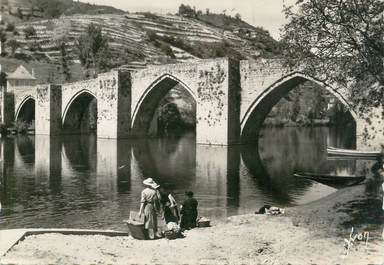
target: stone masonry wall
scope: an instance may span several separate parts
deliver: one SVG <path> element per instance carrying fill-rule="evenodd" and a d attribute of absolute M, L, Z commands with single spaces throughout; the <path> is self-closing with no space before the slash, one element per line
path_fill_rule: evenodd
<path fill-rule="evenodd" d="M 384 129 L 383 110 L 380 108 L 375 108 L 367 113 L 359 113 L 358 118 L 356 131 L 357 137 L 357 149 L 377 150 L 381 150 L 384 146 Z"/>
<path fill-rule="evenodd" d="M 36 89 L 35 127 L 35 133 L 43 135 L 60 135 L 62 126 L 61 117 L 61 106 L 62 102 L 61 91 L 61 87 L 53 85 L 39 85 Z"/>
<path fill-rule="evenodd" d="M 119 137 L 128 137 L 130 132 L 131 118 L 131 112 L 132 114 L 131 105 L 131 97 L 132 77 L 130 72 L 118 71 L 118 85 L 119 89 L 118 98 L 118 117 L 117 128 Z"/>
<path fill-rule="evenodd" d="M 169 76 L 183 85 L 196 100 L 196 118 L 197 122 L 196 129 L 196 138 L 198 143 L 209 144 L 229 144 L 228 131 L 228 101 L 229 95 L 228 91 L 229 77 L 229 64 L 228 59 L 214 59 L 212 60 L 203 60 L 193 63 L 173 64 L 161 66 L 151 66 L 145 69 L 133 73 L 132 78 L 132 119 L 136 118 L 135 115 L 140 108 L 140 105 L 143 101 L 143 95 L 149 95 L 151 89 L 156 88 L 153 84 L 164 76 Z"/>
<path fill-rule="evenodd" d="M 15 108 L 14 95 L 13 93 L 9 93 L 3 90 L 2 93 L 2 122 L 6 124 L 8 126 L 12 126 L 14 122 Z"/>
<path fill-rule="evenodd" d="M 15 116 L 14 119 L 18 119 L 17 118 L 16 116 L 26 99 L 31 98 L 35 100 L 36 100 L 36 88 L 34 87 L 21 87 L 11 94 L 15 95 L 14 96 L 14 112 Z"/>
<path fill-rule="evenodd" d="M 65 84 L 62 85 L 62 108 L 61 113 L 63 118 L 67 110 L 68 110 L 70 102 L 72 102 L 77 95 L 81 94 L 81 92 L 88 92 L 96 96 L 97 96 L 97 92 L 99 84 L 97 78 L 95 79 L 85 80 L 83 81 Z"/>
<path fill-rule="evenodd" d="M 97 136 L 103 138 L 124 138 L 129 136 L 130 112 L 129 113 L 130 101 L 130 97 L 129 93 L 130 79 L 127 75 L 119 71 L 114 71 L 101 74 L 98 77 L 97 103 L 98 117 Z"/>
<path fill-rule="evenodd" d="M 249 109 L 253 103 L 267 88 L 280 79 L 288 72 L 283 68 L 280 62 L 276 60 L 264 60 L 250 61 L 246 60 L 240 62 L 241 90 L 241 100 L 240 121 L 242 121 L 246 113 Z"/>
<path fill-rule="evenodd" d="M 131 91 L 132 103 L 132 118 L 135 110 L 137 110 L 139 102 L 141 101 L 143 95 L 145 95 L 148 90 L 152 88 L 153 84 L 162 77 L 166 75 L 172 76 L 181 81 L 186 89 L 188 89 L 196 98 L 197 83 L 196 85 L 197 63 L 192 63 L 188 64 L 172 64 L 160 66 L 149 66 L 146 68 L 132 73 L 132 87 Z"/>
<path fill-rule="evenodd" d="M 229 119 L 228 115 L 229 113 L 228 107 L 229 95 L 228 83 L 229 85 L 229 65 L 227 60 L 221 63 L 215 62 L 208 63 L 210 64 L 199 65 L 198 72 L 197 105 L 196 103 L 196 138 L 198 143 L 209 144 L 222 144 L 226 145 L 230 142 L 228 129 Z"/>

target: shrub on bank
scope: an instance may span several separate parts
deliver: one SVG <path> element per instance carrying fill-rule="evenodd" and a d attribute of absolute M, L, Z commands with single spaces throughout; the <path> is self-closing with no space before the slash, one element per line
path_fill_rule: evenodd
<path fill-rule="evenodd" d="M 7 132 L 7 127 L 4 123 L 0 123 L 0 135 L 3 137 L 7 135 L 8 131 Z"/>
<path fill-rule="evenodd" d="M 30 124 L 25 121 L 17 121 L 15 124 L 15 129 L 18 134 L 27 134 Z"/>

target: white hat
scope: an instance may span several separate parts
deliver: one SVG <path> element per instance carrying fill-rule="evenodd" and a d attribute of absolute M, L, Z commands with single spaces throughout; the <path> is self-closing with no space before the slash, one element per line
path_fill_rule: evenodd
<path fill-rule="evenodd" d="M 144 180 L 143 183 L 145 185 L 152 187 L 154 189 L 156 189 L 160 187 L 160 185 L 159 185 L 155 182 L 154 182 L 152 178 L 148 178 Z"/>

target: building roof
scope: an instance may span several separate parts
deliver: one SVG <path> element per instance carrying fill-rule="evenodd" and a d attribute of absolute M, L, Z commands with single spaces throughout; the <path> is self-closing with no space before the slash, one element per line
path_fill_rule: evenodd
<path fill-rule="evenodd" d="M 7 73 L 7 79 L 10 80 L 10 79 L 15 80 L 36 80 L 36 78 L 22 65 L 21 65 L 12 73 Z"/>

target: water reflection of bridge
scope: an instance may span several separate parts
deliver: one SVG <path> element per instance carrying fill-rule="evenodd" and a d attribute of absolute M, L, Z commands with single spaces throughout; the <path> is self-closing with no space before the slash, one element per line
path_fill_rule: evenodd
<path fill-rule="evenodd" d="M 329 167 L 322 162 L 309 164 L 304 158 L 310 153 L 310 149 L 317 143 L 313 141 L 308 145 L 296 145 L 294 140 L 286 145 L 280 145 L 280 150 L 265 147 L 272 146 L 267 142 L 273 139 L 284 139 L 281 135 L 264 136 L 261 143 L 264 147 L 258 152 L 258 147 L 236 146 L 219 146 L 195 145 L 193 136 L 178 139 L 133 141 L 127 140 L 112 140 L 102 139 L 91 136 L 54 138 L 55 137 L 38 136 L 31 138 L 20 137 L 1 142 L 2 158 L 2 178 L 5 184 L 2 188 L 2 200 L 18 200 L 20 196 L 25 200 L 32 195 L 53 204 L 52 208 L 57 209 L 66 205 L 68 212 L 75 211 L 79 207 L 93 213 L 104 202 L 103 211 L 119 211 L 122 216 L 127 216 L 130 208 L 137 208 L 142 186 L 142 180 L 147 177 L 153 177 L 166 188 L 174 191 L 180 200 L 185 190 L 195 190 L 201 202 L 203 212 L 212 216 L 224 216 L 241 213 L 247 209 L 256 208 L 265 203 L 284 205 L 293 204 L 313 186 L 310 182 L 299 182 L 291 176 L 294 170 L 306 171 L 315 169 L 319 171 Z M 321 137 L 310 133 L 300 135 L 302 141 L 310 141 L 314 139 L 325 141 Z M 296 162 L 286 162 L 290 152 L 298 155 Z M 83 197 L 88 201 L 76 206 L 77 197 Z M 312 159 L 316 161 L 325 161 L 321 154 L 313 154 L 321 159 Z M 341 167 L 350 168 L 350 163 Z M 73 205 L 67 205 L 68 201 L 73 201 Z M 296 139 L 293 135 L 288 139 Z M 291 146 L 299 146 L 295 150 Z M 337 170 L 331 166 L 330 170 Z"/>

